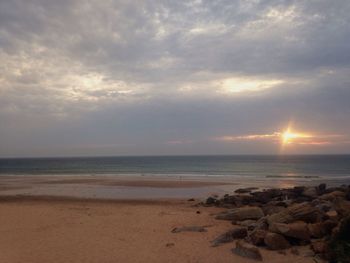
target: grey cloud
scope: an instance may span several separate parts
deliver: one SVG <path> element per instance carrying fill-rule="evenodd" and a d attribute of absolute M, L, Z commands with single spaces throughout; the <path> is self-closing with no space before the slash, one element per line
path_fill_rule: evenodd
<path fill-rule="evenodd" d="M 350 17 L 350 4 L 347 0 L 331 1 L 324 0 L 312 1 L 272 0 L 264 1 L 195 0 L 191 1 L 106 1 L 0 0 L 0 107 L 1 155 L 20 154 L 22 144 L 28 149 L 37 149 L 37 155 L 53 148 L 58 150 L 50 154 L 83 154 L 86 145 L 121 145 L 120 148 L 98 147 L 102 154 L 104 149 L 108 154 L 131 154 L 148 150 L 152 153 L 172 153 L 172 150 L 199 153 L 215 149 L 215 153 L 228 153 L 231 148 L 209 141 L 214 136 L 229 134 L 268 132 L 283 128 L 290 119 L 295 119 L 300 128 L 320 130 L 326 132 L 348 133 L 350 87 L 348 79 L 350 58 Z M 260 80 L 283 80 L 282 84 L 264 91 L 235 94 L 222 92 L 221 81 L 238 76 Z M 272 152 L 274 145 L 247 146 L 259 152 Z M 192 144 L 166 145 L 171 140 L 182 140 Z M 247 151 L 243 144 L 231 150 L 235 153 Z M 60 141 L 66 142 L 66 148 L 59 147 Z"/>

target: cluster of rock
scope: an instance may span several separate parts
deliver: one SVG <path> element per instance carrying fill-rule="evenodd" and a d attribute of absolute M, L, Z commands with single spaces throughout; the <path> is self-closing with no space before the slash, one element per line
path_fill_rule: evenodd
<path fill-rule="evenodd" d="M 235 227 L 231 230 L 221 235 L 211 242 L 214 247 L 224 243 L 231 242 L 238 239 L 236 246 L 232 251 L 236 254 L 262 261 L 262 256 L 258 247 L 264 247 L 284 253 L 289 248 L 291 253 L 307 256 L 317 256 L 333 262 L 350 262 L 350 249 L 349 245 L 350 233 L 350 186 L 344 186 L 328 189 L 324 183 L 316 187 L 296 187 L 288 189 L 271 189 L 257 192 L 255 188 L 237 189 L 234 195 L 226 195 L 222 198 L 209 197 L 203 205 L 208 206 L 217 206 L 227 208 L 224 212 L 216 215 L 217 220 L 230 220 Z M 341 251 L 345 255 L 340 255 L 337 251 Z"/>

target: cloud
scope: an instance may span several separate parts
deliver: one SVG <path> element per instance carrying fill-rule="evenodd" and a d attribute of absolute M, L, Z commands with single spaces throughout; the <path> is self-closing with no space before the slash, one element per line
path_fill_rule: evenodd
<path fill-rule="evenodd" d="M 84 154 L 84 145 L 101 145 L 95 147 L 102 155 L 105 148 L 107 154 L 172 153 L 175 144 L 179 152 L 205 153 L 213 151 L 217 153 L 275 152 L 274 146 L 261 144 L 248 148 L 243 145 L 231 148 L 209 139 L 230 134 L 265 134 L 282 128 L 293 117 L 302 129 L 320 131 L 326 134 L 347 134 L 350 130 L 349 121 L 350 107 L 348 101 L 350 96 L 348 76 L 350 72 L 350 17 L 350 4 L 347 0 L 333 1 L 297 1 L 287 0 L 249 1 L 207 0 L 179 1 L 65 0 L 61 1 L 45 0 L 0 1 L 0 155 L 20 155 L 25 145 L 28 155 L 46 154 Z M 329 148 L 324 152 L 348 152 L 349 148 L 345 144 L 336 148 Z M 163 143 L 176 141 L 191 142 L 179 144 Z M 103 145 L 116 145 L 113 149 Z M 180 148 L 190 144 L 192 148 Z"/>

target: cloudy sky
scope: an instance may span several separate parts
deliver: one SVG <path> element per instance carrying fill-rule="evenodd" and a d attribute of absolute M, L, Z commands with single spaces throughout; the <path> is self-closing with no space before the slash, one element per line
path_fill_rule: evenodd
<path fill-rule="evenodd" d="M 209 154 L 343 153 L 350 153 L 350 0 L 195 0 L 191 1 L 121 0 L 0 0 L 0 156 L 140 155 Z"/>

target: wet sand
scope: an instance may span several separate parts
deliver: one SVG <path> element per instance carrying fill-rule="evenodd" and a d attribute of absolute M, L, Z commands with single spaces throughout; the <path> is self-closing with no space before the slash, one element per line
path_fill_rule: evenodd
<path fill-rule="evenodd" d="M 210 241 L 220 234 L 232 228 L 231 222 L 215 220 L 211 214 L 221 212 L 220 208 L 213 207 L 207 208 L 193 206 L 195 202 L 176 200 L 123 200 L 88 200 L 63 197 L 29 197 L 12 196 L 5 198 L 0 196 L 0 262 L 13 263 L 38 263 L 42 262 L 53 263 L 73 263 L 151 262 L 223 262 L 256 262 L 231 254 L 230 249 L 234 247 L 233 243 L 214 248 L 210 247 Z M 265 262 L 313 262 L 312 258 L 305 258 L 293 255 L 288 252 L 287 256 L 261 249 Z M 172 228 L 191 225 L 208 226 L 208 232 L 193 232 L 171 233 Z"/>
<path fill-rule="evenodd" d="M 231 191 L 238 185 L 234 182 L 224 179 L 209 177 L 188 178 L 176 177 L 138 176 L 101 176 L 0 176 L 0 196 L 14 196 L 18 195 L 25 196 L 60 196 L 82 198 L 115 199 L 148 199 L 171 198 L 175 199 L 184 198 L 204 198 L 209 195 L 214 194 L 221 195 Z"/>

